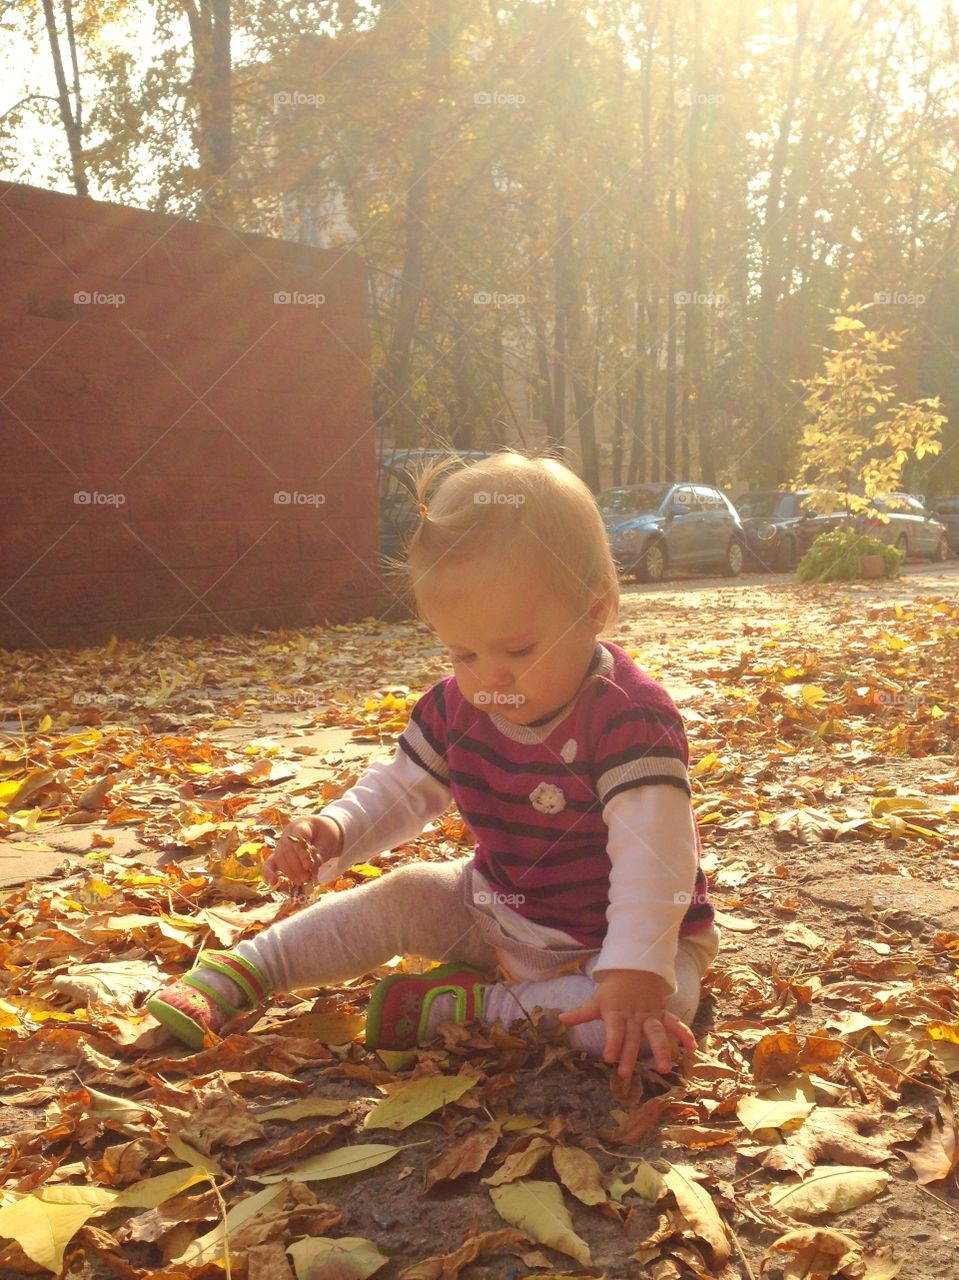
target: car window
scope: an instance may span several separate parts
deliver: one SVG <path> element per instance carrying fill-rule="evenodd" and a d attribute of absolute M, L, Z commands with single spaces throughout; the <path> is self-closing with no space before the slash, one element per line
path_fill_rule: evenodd
<path fill-rule="evenodd" d="M 607 490 L 600 493 L 596 500 L 600 510 L 605 515 L 610 516 L 621 515 L 625 517 L 642 514 L 649 514 L 658 510 L 669 486 L 660 484 Z"/>
<path fill-rule="evenodd" d="M 736 504 L 739 512 L 743 517 L 769 518 L 777 514 L 777 508 L 781 495 L 774 491 L 758 491 L 741 495 Z"/>
<path fill-rule="evenodd" d="M 696 512 L 700 507 L 692 486 L 685 485 L 677 488 L 673 493 L 670 502 L 671 509 L 684 509 L 689 512 Z"/>
<path fill-rule="evenodd" d="M 959 514 L 959 499 L 942 499 L 934 501 L 933 508 L 933 512 L 940 515 L 952 515 Z"/>
<path fill-rule="evenodd" d="M 730 512 L 725 495 L 719 490 L 711 486 L 692 486 L 700 510 L 707 512 L 726 515 Z"/>

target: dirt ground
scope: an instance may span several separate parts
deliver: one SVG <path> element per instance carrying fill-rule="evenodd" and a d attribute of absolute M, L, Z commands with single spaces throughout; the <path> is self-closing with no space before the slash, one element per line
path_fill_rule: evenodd
<path fill-rule="evenodd" d="M 365 621 L 350 627 L 126 644 L 57 655 L 0 654 L 4 805 L 3 871 L 0 1123 L 7 1202 L 0 1209 L 0 1235 L 40 1248 L 23 1226 L 27 1203 L 57 1240 L 67 1230 L 43 1199 L 43 1187 L 128 1188 L 147 1176 L 191 1167 L 177 1136 L 219 1170 L 156 1208 L 106 1205 L 62 1240 L 69 1273 L 85 1277 L 221 1274 L 224 1258 L 174 1260 L 262 1189 L 258 1176 L 287 1175 L 287 1193 L 248 1226 L 230 1224 L 230 1271 L 268 1278 L 290 1276 L 285 1249 L 298 1238 L 362 1237 L 382 1250 L 381 1280 L 579 1275 L 601 1277 L 773 1276 L 925 1277 L 956 1274 L 959 1142 L 950 1106 L 951 1079 L 959 1070 L 959 566 L 948 564 L 879 583 L 802 587 L 783 579 L 691 580 L 624 590 L 619 624 L 608 633 L 671 692 L 684 715 L 706 869 L 724 940 L 693 1027 L 701 1047 L 664 1078 L 648 1067 L 625 1090 L 538 1019 L 503 1032 L 455 1027 L 403 1064 L 364 1052 L 360 1027 L 373 973 L 350 984 L 279 999 L 199 1056 L 158 1038 L 139 1005 L 159 978 L 188 966 L 199 945 L 227 945 L 294 907 L 262 884 L 257 869 L 281 826 L 343 792 L 370 759 L 390 756 L 414 698 L 448 669 L 422 623 Z M 494 1206 L 494 1191 L 524 1186 L 541 1199 L 552 1185 L 589 1257 L 545 1244 L 540 1221 L 520 1240 Z M 399 1131 L 363 1125 L 373 1106 L 408 1081 L 472 1076 L 467 1092 Z M 462 857 L 470 842 L 453 810 L 415 841 L 350 872 L 328 891 L 341 892 L 408 859 Z M 321 1181 L 297 1178 L 307 1160 L 370 1142 L 403 1148 L 377 1168 Z M 341 1116 L 257 1118 L 296 1099 L 344 1103 Z M 778 1198 L 800 1175 L 831 1207 L 788 1211 Z M 49 1271 L 11 1243 L 0 1256 L 0 1276 Z M 341 1261 L 324 1268 L 295 1258 L 297 1275 L 358 1277 L 372 1271 Z M 776 1122 L 758 1126 L 748 1100 L 758 1097 Z M 472 1235 L 475 1261 L 456 1254 Z"/>

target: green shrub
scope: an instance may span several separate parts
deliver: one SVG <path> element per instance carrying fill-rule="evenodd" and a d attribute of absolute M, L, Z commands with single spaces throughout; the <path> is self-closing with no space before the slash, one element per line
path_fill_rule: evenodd
<path fill-rule="evenodd" d="M 902 554 L 896 547 L 888 545 L 877 538 L 848 527 L 842 527 L 820 535 L 797 565 L 797 581 L 802 582 L 825 582 L 855 579 L 861 577 L 859 562 L 862 556 L 879 553 L 884 558 L 886 575 L 891 576 L 898 572 Z"/>

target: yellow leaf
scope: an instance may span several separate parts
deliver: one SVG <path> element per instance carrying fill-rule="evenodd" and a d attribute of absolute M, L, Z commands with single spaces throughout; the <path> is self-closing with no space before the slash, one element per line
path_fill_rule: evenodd
<path fill-rule="evenodd" d="M 365 1280 L 386 1264 L 388 1258 L 380 1252 L 373 1242 L 364 1238 L 344 1236 L 335 1238 L 323 1237 L 309 1237 L 297 1241 L 287 1247 L 286 1252 L 292 1259 L 298 1280 L 306 1280 L 319 1273 L 347 1277 L 351 1280 Z"/>
<path fill-rule="evenodd" d="M 932 1039 L 940 1041 L 947 1041 L 959 1045 L 959 1025 L 940 1022 L 932 1022 L 926 1026 L 927 1033 Z"/>
<path fill-rule="evenodd" d="M 391 1159 L 407 1147 L 403 1146 L 392 1147 L 382 1144 L 361 1144 L 321 1153 L 312 1157 L 282 1174 L 270 1175 L 249 1175 L 256 1181 L 266 1183 L 279 1182 L 285 1179 L 304 1182 L 323 1180 L 351 1175 L 379 1165 Z"/>
<path fill-rule="evenodd" d="M 351 867 L 350 871 L 367 879 L 379 877 L 382 875 L 382 869 L 374 866 L 368 863 L 360 863 Z"/>
<path fill-rule="evenodd" d="M 304 1099 L 257 1114 L 257 1120 L 273 1120 L 287 1122 L 294 1122 L 300 1119 L 316 1116 L 338 1116 L 348 1109 L 349 1103 L 344 1101 L 314 1097 Z"/>
<path fill-rule="evenodd" d="M 801 696 L 806 705 L 814 706 L 821 702 L 828 696 L 825 690 L 818 686 L 810 684 L 806 684 L 802 686 Z"/>
<path fill-rule="evenodd" d="M 662 1176 L 667 1189 L 672 1192 L 683 1215 L 690 1224 L 695 1234 L 709 1244 L 716 1262 L 720 1268 L 728 1260 L 731 1250 L 725 1226 L 710 1195 L 696 1180 L 697 1171 L 691 1166 L 671 1165 Z"/>
<path fill-rule="evenodd" d="M 388 1096 L 368 1113 L 364 1120 L 364 1128 L 404 1129 L 441 1107 L 461 1097 L 478 1083 L 475 1078 L 463 1075 L 450 1076 L 433 1076 L 402 1083 L 390 1090 Z"/>
<path fill-rule="evenodd" d="M 572 1257 L 582 1266 L 591 1267 L 591 1258 L 588 1244 L 574 1232 L 571 1219 L 563 1199 L 561 1190 L 555 1183 L 535 1180 L 520 1180 L 506 1185 L 491 1188 L 490 1193 L 495 1209 L 505 1221 L 523 1231 L 535 1240 Z"/>
<path fill-rule="evenodd" d="M 88 1219 L 104 1209 L 102 1204 L 85 1202 L 55 1203 L 29 1195 L 0 1209 L 0 1236 L 15 1240 L 23 1251 L 32 1261 L 58 1274 L 62 1268 L 65 1248 L 74 1235 Z"/>
<path fill-rule="evenodd" d="M 280 1187 L 268 1187 L 233 1206 L 227 1214 L 225 1222 L 221 1220 L 211 1232 L 191 1242 L 183 1252 L 172 1261 L 190 1266 L 198 1266 L 205 1263 L 215 1263 L 223 1258 L 225 1239 L 236 1232 L 239 1228 L 265 1210 L 285 1200 L 289 1187 L 289 1181 L 284 1181 Z"/>
<path fill-rule="evenodd" d="M 605 1203 L 608 1197 L 602 1186 L 600 1169 L 594 1158 L 581 1148 L 556 1146 L 551 1153 L 555 1170 L 561 1181 L 572 1194 L 583 1203 L 591 1206 Z"/>
<path fill-rule="evenodd" d="M 803 1181 L 793 1181 L 770 1189 L 769 1198 L 772 1205 L 795 1217 L 815 1216 L 825 1213 L 833 1213 L 856 1207 L 873 1199 L 886 1188 L 890 1175 L 880 1170 L 848 1166 L 832 1166 L 820 1165 Z"/>
<path fill-rule="evenodd" d="M 114 1202 L 114 1207 L 127 1207 L 149 1209 L 154 1208 L 198 1182 L 208 1180 L 210 1174 L 196 1167 L 183 1168 L 140 1181 L 126 1188 L 119 1193 Z"/>
<path fill-rule="evenodd" d="M 775 1100 L 753 1095 L 748 1095 L 741 1098 L 737 1104 L 736 1113 L 744 1127 L 751 1132 L 761 1129 L 779 1129 L 783 1127 L 795 1125 L 796 1121 L 804 1119 L 812 1111 L 815 1104 L 801 1099 L 791 1100 Z"/>
<path fill-rule="evenodd" d="M 38 732 L 45 733 L 50 729 L 53 723 L 51 716 L 49 714 L 45 714 L 39 723 L 38 728 Z"/>

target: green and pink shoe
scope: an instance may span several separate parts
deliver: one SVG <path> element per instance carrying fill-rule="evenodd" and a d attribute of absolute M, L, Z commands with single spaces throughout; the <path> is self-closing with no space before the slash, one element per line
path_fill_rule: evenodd
<path fill-rule="evenodd" d="M 227 1021 L 255 1008 L 269 992 L 269 987 L 259 970 L 250 962 L 230 952 L 204 952 L 199 958 L 194 970 L 175 981 L 152 997 L 146 1004 L 147 1011 L 179 1039 L 195 1050 L 203 1048 L 209 1034 L 218 1035 Z M 230 979 L 245 998 L 241 1004 L 232 1003 L 196 974 L 206 969 Z"/>
<path fill-rule="evenodd" d="M 482 1017 L 484 991 L 489 982 L 488 976 L 473 968 L 456 963 L 447 963 L 422 974 L 397 973 L 382 979 L 374 989 L 368 1004 L 365 1039 L 366 1049 L 407 1050 L 426 1040 L 430 1016 L 437 998 L 447 995 L 453 998 L 453 1011 L 451 1019 L 459 1024 Z"/>
<path fill-rule="evenodd" d="M 217 1036 L 228 1021 L 255 1008 L 271 990 L 257 966 L 231 952 L 205 952 L 200 956 L 194 970 L 171 983 L 146 1002 L 147 1011 L 180 1040 L 195 1050 L 203 1048 L 211 1034 Z M 422 974 L 396 973 L 381 980 L 374 989 L 368 1005 L 365 1038 L 366 1049 L 407 1050 L 428 1039 L 429 1021 L 438 997 L 452 997 L 449 1017 L 459 1024 L 481 1017 L 488 976 L 476 969 L 456 963 L 447 963 Z M 230 979 L 245 997 L 240 1005 L 228 999 L 198 975 L 206 970 Z"/>

